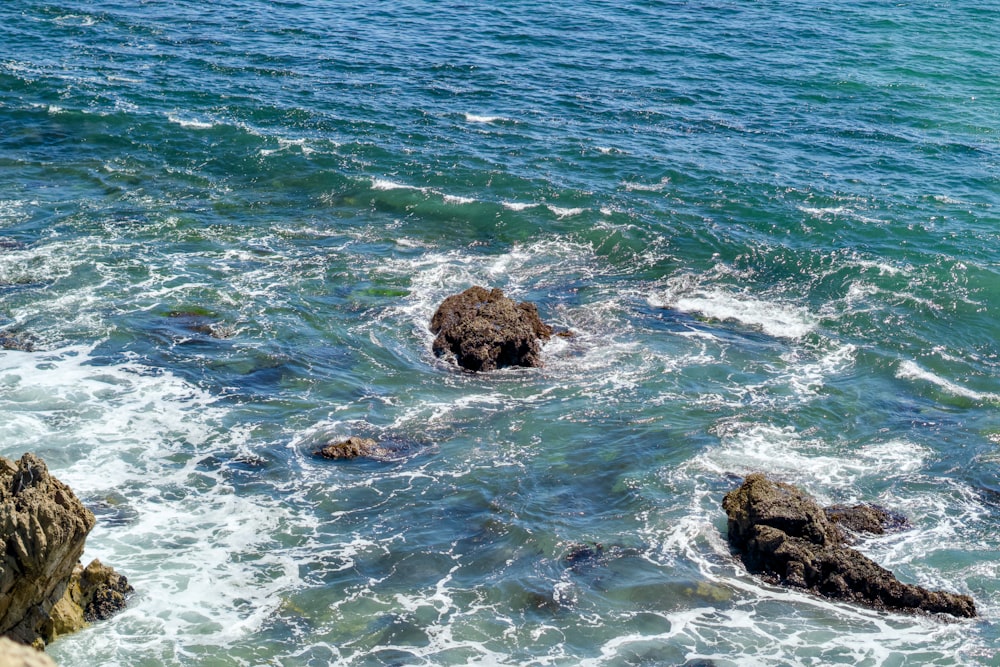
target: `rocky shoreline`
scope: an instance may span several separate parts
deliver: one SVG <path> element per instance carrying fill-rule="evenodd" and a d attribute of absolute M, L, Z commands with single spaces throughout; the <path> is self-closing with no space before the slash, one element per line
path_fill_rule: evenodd
<path fill-rule="evenodd" d="M 40 649 L 58 637 L 78 630 L 92 622 L 108 618 L 123 608 L 133 590 L 124 576 L 95 560 L 84 568 L 80 560 L 87 536 L 97 520 L 68 487 L 50 474 L 44 462 L 33 453 L 26 453 L 16 462 L 0 457 L 0 534 L 5 548 L 0 559 L 0 635 L 19 643 Z"/>
<path fill-rule="evenodd" d="M 0 564 L 0 665 L 52 664 L 31 662 L 31 653 L 22 660 L 23 646 L 41 649 L 56 638 L 108 618 L 124 608 L 133 590 L 126 578 L 96 559 L 85 567 L 80 561 L 86 537 L 97 520 L 66 485 L 50 475 L 44 461 L 28 452 L 16 462 L 0 457 L 0 532 L 5 544 Z M 902 583 L 892 574 L 850 546 L 861 536 L 911 528 L 905 516 L 875 505 L 820 507 L 808 494 L 794 486 L 753 473 L 723 499 L 722 506 L 728 516 L 728 540 L 733 551 L 749 572 L 773 583 L 882 610 L 921 612 L 967 618 L 978 616 L 972 597 Z M 535 305 L 506 298 L 501 290 L 475 286 L 445 299 L 430 320 L 434 353 L 471 372 L 486 372 L 512 366 L 541 367 L 541 346 L 554 335 L 554 328 L 542 321 Z M 326 444 L 312 452 L 315 457 L 334 461 L 358 459 L 397 461 L 400 452 L 373 439 L 353 436 Z M 564 559 L 568 568 L 601 561 L 605 549 L 598 543 L 575 547 Z M 4 347 L 12 347 L 8 339 L 0 338 Z"/>

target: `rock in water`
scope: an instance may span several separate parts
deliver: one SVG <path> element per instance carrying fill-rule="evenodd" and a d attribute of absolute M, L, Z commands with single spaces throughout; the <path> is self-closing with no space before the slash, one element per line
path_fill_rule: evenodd
<path fill-rule="evenodd" d="M 125 577 L 95 559 L 85 568 L 78 563 L 75 567 L 64 595 L 52 609 L 49 620 L 40 627 L 39 633 L 47 644 L 60 636 L 77 631 L 91 622 L 107 619 L 125 608 L 127 597 L 135 591 Z"/>
<path fill-rule="evenodd" d="M 383 460 L 389 456 L 389 450 L 380 446 L 374 439 L 351 436 L 345 440 L 328 444 L 315 451 L 314 455 L 322 458 L 333 459 L 345 459 L 368 458 Z"/>
<path fill-rule="evenodd" d="M 68 487 L 50 475 L 43 461 L 31 453 L 27 453 L 16 463 L 0 456 L 0 535 L 5 546 L 0 561 L 0 633 L 24 644 L 43 643 L 83 627 L 89 621 L 107 618 L 123 606 L 125 598 L 132 590 L 124 578 L 95 561 L 84 570 L 79 564 L 86 536 L 95 524 L 95 517 L 76 497 Z"/>
<path fill-rule="evenodd" d="M 38 636 L 38 629 L 48 619 L 50 611 L 63 595 L 73 571 L 83 551 L 85 538 L 96 522 L 93 514 L 83 506 L 68 487 L 49 475 L 44 462 L 33 454 L 25 453 L 16 465 L 0 457 L 0 531 L 5 547 L 0 563 L 0 633 L 30 645 Z"/>
<path fill-rule="evenodd" d="M 457 363 L 464 368 L 475 371 L 487 371 L 509 366 L 541 367 L 541 342 L 550 339 L 553 329 L 542 322 L 534 305 L 526 302 L 517 303 L 505 296 L 501 290 L 474 286 L 459 294 L 446 298 L 435 312 L 430 325 L 431 332 L 437 335 L 432 347 L 436 355 L 453 354 Z"/>
<path fill-rule="evenodd" d="M 729 541 L 749 571 L 763 575 L 783 584 L 803 588 L 824 596 L 861 603 L 880 609 L 905 610 L 945 613 L 960 617 L 974 617 L 978 614 L 970 596 L 928 590 L 899 582 L 894 575 L 847 545 L 845 537 L 814 500 L 796 487 L 767 479 L 763 474 L 748 475 L 742 486 L 725 496 L 723 506 L 728 516 Z"/>

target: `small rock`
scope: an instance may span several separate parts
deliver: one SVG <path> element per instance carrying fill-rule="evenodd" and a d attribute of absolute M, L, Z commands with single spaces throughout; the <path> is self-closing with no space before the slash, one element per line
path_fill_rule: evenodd
<path fill-rule="evenodd" d="M 171 311 L 167 316 L 182 328 L 190 332 L 218 339 L 225 339 L 230 338 L 236 334 L 236 329 L 206 312 L 188 311 Z"/>
<path fill-rule="evenodd" d="M 314 455 L 322 458 L 333 459 L 345 459 L 368 458 L 383 460 L 389 457 L 391 453 L 388 449 L 381 447 L 374 439 L 351 436 L 345 440 L 329 444 L 315 451 Z"/>

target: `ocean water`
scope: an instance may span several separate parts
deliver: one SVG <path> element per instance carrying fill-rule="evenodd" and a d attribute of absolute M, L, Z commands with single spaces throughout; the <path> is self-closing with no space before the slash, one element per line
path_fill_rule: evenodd
<path fill-rule="evenodd" d="M 99 515 L 85 552 L 124 572 L 137 590 L 126 611 L 48 648 L 62 667 L 105 665 L 721 665 L 998 665 L 1000 648 L 1000 87 L 1000 10 L 994 2 L 752 1 L 391 2 L 146 0 L 139 2 L 13 0 L 0 4 L 0 335 L 32 350 L 0 350 L 0 455 L 36 451 Z M 906 514 L 914 529 L 864 541 L 860 548 L 906 581 L 973 595 L 982 617 L 963 621 L 876 612 L 767 585 L 746 573 L 728 551 L 721 497 L 754 470 L 797 484 L 825 503 L 876 502 Z M 430 316 L 443 298 L 477 283 L 536 303 L 544 319 L 577 335 L 547 344 L 544 368 L 464 374 L 431 353 Z M 393 461 L 331 462 L 311 456 L 319 444 L 350 435 L 375 437 L 400 453 Z"/>

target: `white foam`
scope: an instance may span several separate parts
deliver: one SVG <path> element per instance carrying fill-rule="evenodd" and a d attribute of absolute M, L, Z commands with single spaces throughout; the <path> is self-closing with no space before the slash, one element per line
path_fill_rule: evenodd
<path fill-rule="evenodd" d="M 560 207 L 548 204 L 546 204 L 546 208 L 547 208 L 560 219 L 575 216 L 583 213 L 588 209 L 577 207 Z"/>
<path fill-rule="evenodd" d="M 7 200 L 0 200 L 0 224 L 12 224 L 26 220 L 29 216 L 28 212 L 25 210 L 27 206 L 35 206 L 39 203 L 37 201 L 15 200 L 9 199 Z"/>
<path fill-rule="evenodd" d="M 463 205 L 466 204 L 476 203 L 478 200 L 474 198 L 470 197 L 466 197 L 446 194 L 442 194 L 443 199 L 446 203 Z"/>
<path fill-rule="evenodd" d="M 501 116 L 491 115 L 480 115 L 466 112 L 464 115 L 467 122 L 476 123 L 488 124 L 502 122 L 509 122 L 509 119 Z"/>
<path fill-rule="evenodd" d="M 670 185 L 671 179 L 668 177 L 664 177 L 655 183 L 624 182 L 622 185 L 627 192 L 631 192 L 635 191 L 640 192 L 662 192 Z"/>
<path fill-rule="evenodd" d="M 280 603 L 280 596 L 298 581 L 298 568 L 289 555 L 272 548 L 270 537 L 290 511 L 264 497 L 236 493 L 223 474 L 224 463 L 201 464 L 214 453 L 227 458 L 242 450 L 247 437 L 245 430 L 226 426 L 226 412 L 209 393 L 167 372 L 130 362 L 110 366 L 92 361 L 90 348 L 72 347 L 45 353 L 0 353 L 0 440 L 4 456 L 17 457 L 25 450 L 42 454 L 54 475 L 69 485 L 79 497 L 93 500 L 113 494 L 123 498 L 135 521 L 111 526 L 99 522 L 87 540 L 85 560 L 96 557 L 125 573 L 138 592 L 126 610 L 93 632 L 81 633 L 52 647 L 54 655 L 66 649 L 78 664 L 110 664 L 128 656 L 180 652 L 193 642 L 224 644 L 251 636 Z"/>
<path fill-rule="evenodd" d="M 278 136 L 278 148 L 268 149 L 260 149 L 259 154 L 266 157 L 287 151 L 292 148 L 298 148 L 304 156 L 308 156 L 316 151 L 309 144 L 309 140 L 304 138 L 296 139 L 289 139 Z"/>
<path fill-rule="evenodd" d="M 797 209 L 811 216 L 820 219 L 839 216 L 844 216 L 869 224 L 881 224 L 885 221 L 879 219 L 864 215 L 851 208 L 843 206 L 829 207 L 811 207 L 801 206 Z"/>
<path fill-rule="evenodd" d="M 379 178 L 372 178 L 372 189 L 384 191 L 399 190 L 408 190 L 423 191 L 426 189 L 401 183 L 387 179 Z"/>
<path fill-rule="evenodd" d="M 538 206 L 540 204 L 533 203 L 515 202 L 503 201 L 502 204 L 503 207 L 514 211 L 521 211 Z"/>
<path fill-rule="evenodd" d="M 181 117 L 175 114 L 168 114 L 168 120 L 185 128 L 192 129 L 209 129 L 215 126 L 215 123 L 194 119 Z"/>
<path fill-rule="evenodd" d="M 934 385 L 949 394 L 975 401 L 1000 402 L 1000 394 L 987 392 L 981 392 L 966 388 L 921 367 L 916 363 L 910 360 L 901 362 L 896 374 L 897 378 L 929 383 Z"/>
<path fill-rule="evenodd" d="M 731 321 L 758 328 L 768 335 L 781 338 L 800 339 L 815 329 L 819 319 L 803 307 L 778 301 L 769 301 L 744 293 L 734 292 L 720 286 L 701 287 L 697 281 L 678 281 L 663 294 L 652 294 L 647 298 L 650 306 L 671 308 L 681 312 L 696 313 L 708 318 L 724 322 Z"/>
<path fill-rule="evenodd" d="M 54 22 L 65 25 L 74 25 L 80 27 L 90 27 L 96 25 L 96 21 L 93 16 L 85 15 L 68 14 L 57 17 Z"/>

